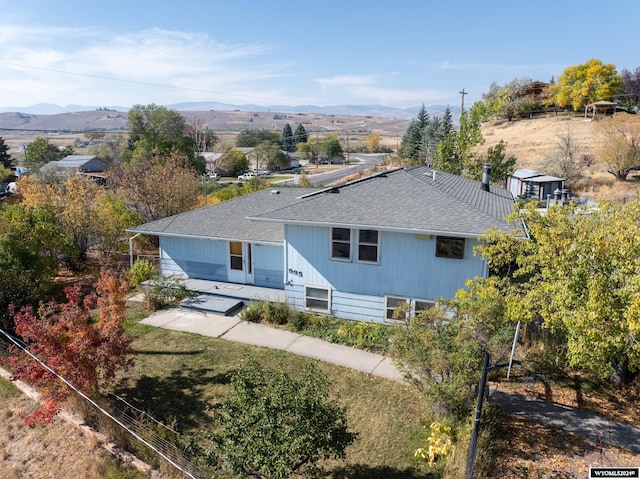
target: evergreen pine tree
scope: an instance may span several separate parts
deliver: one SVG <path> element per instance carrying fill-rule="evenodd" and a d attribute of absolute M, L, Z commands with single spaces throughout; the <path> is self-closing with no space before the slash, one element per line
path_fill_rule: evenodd
<path fill-rule="evenodd" d="M 11 155 L 8 153 L 9 147 L 7 146 L 3 137 L 0 137 L 0 165 L 5 166 L 3 167 L 9 168 L 10 166 Z"/>
<path fill-rule="evenodd" d="M 308 135 L 303 125 L 299 124 L 295 130 L 293 138 L 296 145 L 301 142 L 306 143 L 308 139 Z"/>
<path fill-rule="evenodd" d="M 282 148 L 284 151 L 291 152 L 295 150 L 295 143 L 293 137 L 293 133 L 290 125 L 287 123 L 283 129 L 282 136 Z"/>

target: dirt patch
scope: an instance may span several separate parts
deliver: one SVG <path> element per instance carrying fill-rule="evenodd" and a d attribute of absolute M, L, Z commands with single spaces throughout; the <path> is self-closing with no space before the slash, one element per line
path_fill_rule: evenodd
<path fill-rule="evenodd" d="M 616 466 L 639 467 L 640 457 L 616 447 L 601 446 L 594 442 L 577 435 L 539 424 L 514 416 L 505 415 L 495 442 L 495 453 L 497 460 L 494 477 L 499 479 L 542 478 L 553 479 L 586 478 L 590 467 Z"/>

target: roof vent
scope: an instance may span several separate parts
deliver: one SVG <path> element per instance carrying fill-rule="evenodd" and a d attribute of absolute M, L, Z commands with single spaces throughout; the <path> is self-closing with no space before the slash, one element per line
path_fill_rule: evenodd
<path fill-rule="evenodd" d="M 280 194 L 280 191 L 276 189 L 273 190 L 272 191 L 271 189 L 270 194 L 275 195 Z"/>

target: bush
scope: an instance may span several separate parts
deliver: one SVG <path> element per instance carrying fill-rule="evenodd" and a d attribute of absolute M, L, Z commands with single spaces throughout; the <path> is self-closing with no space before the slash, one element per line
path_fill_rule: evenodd
<path fill-rule="evenodd" d="M 302 475 L 316 477 L 319 471 L 316 465 L 319 460 L 333 458 L 340 459 L 345 457 L 347 447 L 356 440 L 357 434 L 350 431 L 347 424 L 346 409 L 330 398 L 328 377 L 314 367 L 308 365 L 294 377 L 284 372 L 263 370 L 255 360 L 251 360 L 231 377 L 232 394 L 225 399 L 215 419 L 217 432 L 212 437 L 216 446 L 214 454 L 208 461 L 214 465 L 222 465 L 241 477 L 258 477 L 285 478 Z"/>
<path fill-rule="evenodd" d="M 271 324 L 284 325 L 288 323 L 291 319 L 298 313 L 290 307 L 287 302 L 281 303 L 273 303 L 266 300 L 261 300 L 259 301 L 251 301 L 241 314 L 241 319 L 246 321 L 255 322 L 262 322 Z"/>
<path fill-rule="evenodd" d="M 137 259 L 132 266 L 129 271 L 129 279 L 134 286 L 140 287 L 143 282 L 148 280 L 152 278 L 156 272 L 155 267 L 151 261 L 144 259 Z"/>
<path fill-rule="evenodd" d="M 192 297 L 196 294 L 187 288 L 184 282 L 184 278 L 179 275 L 158 275 L 151 278 L 150 284 L 145 293 L 146 308 L 150 311 L 155 311 L 159 309 L 177 304 L 181 301 L 188 298 Z"/>
<path fill-rule="evenodd" d="M 298 311 L 293 314 L 289 320 L 290 326 L 296 331 L 300 331 L 307 327 L 309 323 L 309 314 L 299 311 Z"/>
<path fill-rule="evenodd" d="M 338 329 L 337 333 L 349 344 L 359 348 L 370 349 L 383 344 L 387 344 L 389 338 L 392 333 L 392 328 L 388 325 L 376 323 L 358 322 L 342 324 Z"/>

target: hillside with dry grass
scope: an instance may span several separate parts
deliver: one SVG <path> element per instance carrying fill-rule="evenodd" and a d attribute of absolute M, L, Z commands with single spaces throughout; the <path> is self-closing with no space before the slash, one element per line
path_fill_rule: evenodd
<path fill-rule="evenodd" d="M 622 200 L 637 196 L 640 185 L 640 178 L 635 172 L 630 175 L 627 182 L 617 182 L 598 161 L 599 152 L 603 145 L 603 141 L 599 131 L 599 120 L 564 114 L 558 115 L 515 120 L 499 120 L 482 124 L 482 132 L 486 142 L 476 150 L 479 154 L 503 141 L 507 143 L 506 155 L 517 157 L 516 167 L 532 169 L 559 176 L 554 159 L 562 148 L 562 140 L 570 137 L 575 149 L 574 157 L 580 162 L 580 177 L 569 182 L 569 186 L 576 194 L 598 200 Z"/>

